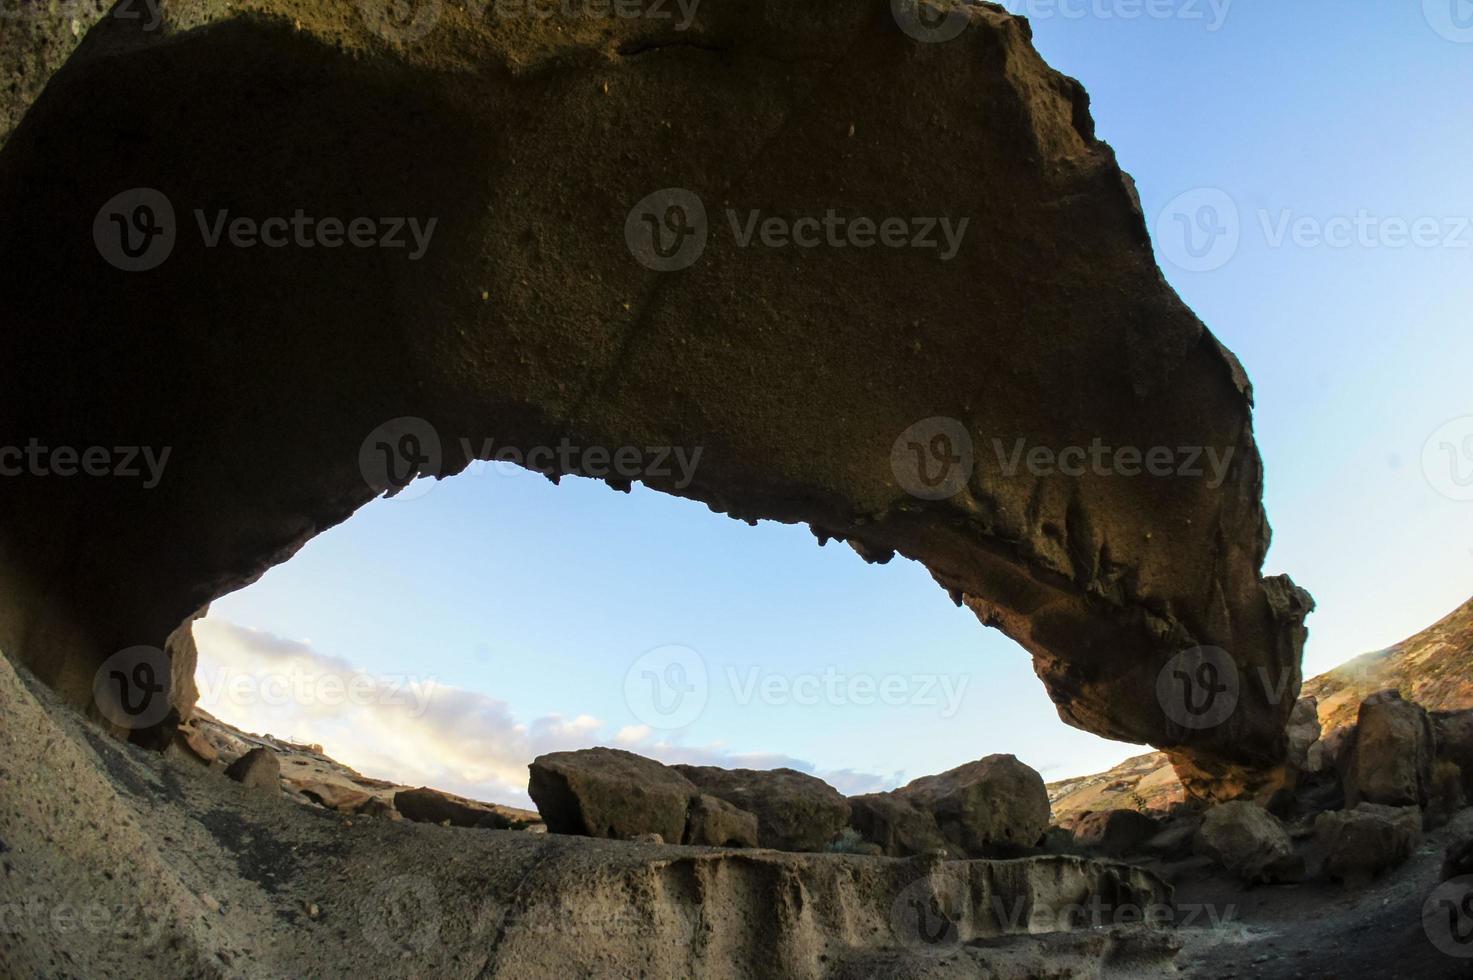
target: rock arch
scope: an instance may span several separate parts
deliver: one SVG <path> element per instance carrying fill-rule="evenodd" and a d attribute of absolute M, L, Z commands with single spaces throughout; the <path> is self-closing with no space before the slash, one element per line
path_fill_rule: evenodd
<path fill-rule="evenodd" d="M 1166 747 L 1198 793 L 1233 793 L 1266 780 L 1283 758 L 1309 598 L 1289 582 L 1260 575 L 1269 538 L 1246 374 L 1160 277 L 1133 186 L 1094 131 L 1084 90 L 1037 57 L 1026 21 L 987 5 L 954 9 L 961 36 L 928 42 L 885 2 L 708 0 L 685 30 L 660 17 L 516 19 L 446 5 L 418 37 L 392 32 L 363 3 L 181 0 L 157 32 L 111 17 L 95 27 L 0 152 L 0 280 L 8 309 L 0 349 L 19 376 L 0 390 L 0 446 L 169 447 L 167 475 L 151 490 L 135 479 L 25 476 L 0 480 L 0 642 L 71 699 L 86 702 L 96 666 L 115 649 L 163 642 L 209 600 L 248 583 L 375 495 L 359 464 L 365 438 L 390 418 L 424 418 L 442 438 L 441 476 L 471 462 L 460 444 L 701 447 L 701 468 L 689 486 L 651 474 L 645 481 L 739 518 L 803 522 L 879 561 L 897 553 L 924 563 L 944 589 L 1027 647 L 1064 720 L 1107 736 Z M 208 241 L 220 217 L 295 217 L 438 220 L 432 246 L 419 262 L 388 248 L 245 247 Z M 803 248 L 740 241 L 753 210 L 791 222 L 832 210 L 847 220 L 907 219 L 970 221 L 953 258 L 915 244 Z M 1221 647 L 1244 681 L 1235 712 L 1213 728 L 1182 728 L 1153 694 L 1159 672 L 1184 648 Z M 98 250 L 93 229 L 103 204 L 134 187 L 158 191 L 174 210 L 176 238 L 167 260 L 149 272 L 120 271 Z M 696 196 L 707 211 L 705 251 L 687 269 L 659 272 L 636 260 L 625 235 L 632 207 L 671 187 Z M 1099 446 L 1232 453 L 1220 482 L 1189 474 L 1128 476 L 1062 452 Z M 906 486 L 909 444 L 938 465 L 969 441 L 972 455 L 949 497 Z M 1277 699 L 1246 683 L 1260 673 L 1283 682 Z"/>

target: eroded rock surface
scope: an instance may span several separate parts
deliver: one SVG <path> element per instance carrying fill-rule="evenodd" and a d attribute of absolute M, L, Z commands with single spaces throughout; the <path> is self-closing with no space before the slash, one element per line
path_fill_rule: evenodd
<path fill-rule="evenodd" d="M 386 488 L 362 468 L 375 451 L 407 446 L 385 423 L 412 416 L 421 439 L 392 466 L 448 477 L 494 447 L 675 447 L 703 453 L 690 477 L 649 467 L 633 477 L 740 518 L 803 522 L 879 561 L 895 553 L 923 562 L 945 590 L 1027 648 L 1064 721 L 1104 735 L 1169 749 L 1198 795 L 1251 791 L 1285 760 L 1289 698 L 1265 699 L 1247 685 L 1233 715 L 1214 729 L 1184 728 L 1152 691 L 1173 656 L 1198 645 L 1224 649 L 1241 677 L 1270 676 L 1296 688 L 1308 595 L 1260 572 L 1269 538 L 1245 372 L 1162 280 L 1132 185 L 1094 133 L 1084 90 L 1037 57 L 1026 22 L 990 6 L 956 7 L 958 38 L 929 44 L 883 0 L 710 0 L 682 30 L 662 17 L 507 19 L 477 5 L 432 4 L 440 19 L 400 26 L 349 0 L 175 0 L 155 30 L 118 17 L 99 22 L 0 151 L 0 289 L 8 300 L 2 359 L 28 367 L 0 389 L 0 444 L 169 448 L 160 479 L 0 480 L 0 509 L 27 516 L 0 529 L 0 641 L 75 703 L 86 704 L 98 664 L 125 647 L 158 646 L 208 601 L 250 582 Z M 922 248 L 746 248 L 732 230 L 757 210 L 793 217 L 969 222 L 952 255 Z M 208 246 L 220 214 L 261 220 L 434 218 L 437 230 L 416 262 L 408 249 Z M 668 187 L 690 192 L 706 212 L 704 252 L 686 269 L 660 273 L 640 263 L 641 202 Z M 131 188 L 154 189 L 169 205 L 111 215 L 160 242 L 148 217 L 173 212 L 170 254 L 151 271 L 123 271 L 107 261 L 108 202 Z M 1144 473 L 1141 459 L 1169 446 L 1172 475 Z M 580 461 L 536 463 L 552 475 L 594 470 Z M 657 234 L 664 208 L 642 214 Z"/>

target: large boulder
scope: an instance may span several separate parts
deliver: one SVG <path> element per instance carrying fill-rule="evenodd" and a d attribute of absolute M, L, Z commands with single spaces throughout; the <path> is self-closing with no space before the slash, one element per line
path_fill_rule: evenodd
<path fill-rule="evenodd" d="M 1077 842 L 1091 851 L 1114 857 L 1137 852 L 1164 828 L 1157 819 L 1139 811 L 1124 809 L 1112 810 L 1086 813 L 1074 821 L 1072 829 Z"/>
<path fill-rule="evenodd" d="M 1383 691 L 1366 698 L 1360 708 L 1354 741 L 1350 748 L 1344 779 L 1346 806 L 1352 808 L 1362 801 L 1390 806 L 1426 806 L 1431 794 L 1435 739 L 1431 720 L 1422 706 L 1403 700 L 1397 691 Z"/>
<path fill-rule="evenodd" d="M 1050 804 L 1044 782 L 1038 772 L 1011 755 L 993 755 L 937 775 L 922 777 L 895 791 L 895 795 L 932 815 L 944 837 L 962 854 L 975 857 L 1006 855 L 1034 847 L 1050 824 Z"/>
<path fill-rule="evenodd" d="M 772 770 L 723 769 L 715 767 L 679 765 L 672 767 L 702 791 L 757 816 L 760 846 L 791 851 L 820 851 L 839 837 L 849 822 L 850 803 L 831 786 L 816 777 L 787 768 Z"/>
<path fill-rule="evenodd" d="M 1473 799 L 1473 708 L 1455 711 L 1437 711 L 1431 713 L 1436 745 L 1436 759 L 1457 765 L 1460 771 L 1464 793 L 1467 798 Z"/>
<path fill-rule="evenodd" d="M 1235 676 L 1297 679 L 1309 596 L 1262 570 L 1269 539 L 1248 375 L 1160 275 L 1138 194 L 1094 129 L 1086 92 L 1039 57 L 1027 22 L 992 4 L 954 4 L 949 44 L 888 0 L 708 0 L 676 31 L 669 17 L 549 11 L 548 18 L 478 16 L 485 4 L 419 3 L 412 24 L 351 0 L 170 0 L 164 19 L 106 17 L 40 95 L 0 152 L 0 294 L 6 298 L 0 362 L 27 365 L 0 386 L 0 446 L 172 448 L 156 482 L 127 454 L 140 479 L 0 479 L 0 551 L 0 642 L 74 703 L 89 704 L 95 671 L 119 649 L 158 646 L 211 599 L 240 588 L 413 473 L 447 478 L 504 449 L 547 473 L 640 481 L 740 518 L 805 523 L 878 559 L 895 552 L 922 563 L 951 596 L 1023 644 L 1066 722 L 1106 736 L 1161 746 L 1186 767 L 1191 791 L 1244 787 L 1285 761 L 1290 698 L 1241 697 L 1219 725 L 1197 727 L 1152 695 L 1186 645 L 1226 650 Z M 609 451 L 632 447 L 704 448 L 697 467 L 683 471 L 668 452 L 613 471 Z M 821 223 L 841 219 L 811 247 L 749 225 Z M 71 41 L 27 60 L 18 111 Z M 570 440 L 589 454 L 536 453 Z M 404 219 L 436 228 L 416 242 Z"/>
<path fill-rule="evenodd" d="M 1248 801 L 1235 801 L 1215 806 L 1208 810 L 1196 834 L 1194 845 L 1196 851 L 1210 858 L 1227 871 L 1248 883 L 1279 881 L 1298 877 L 1303 871 L 1302 862 L 1294 853 L 1291 839 L 1279 820 L 1262 807 Z"/>
<path fill-rule="evenodd" d="M 905 857 L 945 850 L 948 844 L 931 813 L 892 793 L 872 793 L 849 798 L 851 809 L 850 824 L 863 839 L 877 846 L 885 856 Z"/>
<path fill-rule="evenodd" d="M 1314 820 L 1315 843 L 1325 851 L 1324 869 L 1326 874 L 1351 886 L 1362 885 L 1384 871 L 1402 863 L 1410 857 L 1420 839 L 1422 828 L 1422 812 L 1415 806 L 1393 807 L 1363 802 L 1352 809 L 1322 813 Z"/>
<path fill-rule="evenodd" d="M 494 806 L 457 796 L 427 787 L 398 791 L 394 797 L 394 808 L 405 818 L 412 821 L 474 828 L 505 829 L 513 827 L 513 821 Z"/>
<path fill-rule="evenodd" d="M 541 755 L 530 764 L 529 792 L 550 832 L 622 840 L 645 834 L 657 834 L 667 842 L 679 842 L 684 838 L 691 798 L 699 795 L 699 789 L 674 769 L 627 751 L 602 747 Z"/>

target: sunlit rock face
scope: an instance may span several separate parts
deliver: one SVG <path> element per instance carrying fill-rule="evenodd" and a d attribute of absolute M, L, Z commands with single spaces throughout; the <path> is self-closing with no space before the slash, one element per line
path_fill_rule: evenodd
<path fill-rule="evenodd" d="M 76 703 L 88 702 L 97 666 L 120 649 L 159 646 L 211 599 L 248 583 L 410 471 L 448 476 L 507 446 L 544 471 L 640 480 L 739 518 L 802 522 L 878 561 L 896 553 L 924 563 L 944 589 L 1025 646 L 1067 723 L 1169 750 L 1202 794 L 1263 786 L 1284 758 L 1309 596 L 1259 572 L 1269 538 L 1245 372 L 1160 277 L 1132 185 L 1094 133 L 1085 92 L 1034 53 L 1027 23 L 990 7 L 957 8 L 940 21 L 885 2 L 708 0 L 686 17 L 664 3 L 637 17 L 512 18 L 447 3 L 409 24 L 386 21 L 371 3 L 180 0 L 159 24 L 106 18 L 49 86 L 0 153 L 0 278 L 8 314 L 0 352 L 17 369 L 0 392 L 0 447 L 105 447 L 111 473 L 132 465 L 135 476 L 59 477 L 54 454 L 0 482 L 0 558 L 0 642 Z M 1197 647 L 1221 651 L 1210 677 L 1173 659 Z"/>

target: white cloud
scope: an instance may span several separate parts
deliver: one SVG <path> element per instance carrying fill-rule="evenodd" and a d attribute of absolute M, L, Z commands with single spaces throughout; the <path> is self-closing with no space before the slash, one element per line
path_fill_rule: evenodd
<path fill-rule="evenodd" d="M 639 744 L 648 738 L 653 730 L 649 726 L 642 724 L 622 727 L 615 737 L 615 741 L 621 745 Z"/>
<path fill-rule="evenodd" d="M 531 808 L 526 791 L 528 762 L 544 753 L 613 744 L 663 762 L 759 769 L 790 768 L 819 776 L 847 795 L 892 788 L 905 780 L 902 772 L 886 777 L 849 770 L 817 771 L 811 763 L 787 755 L 733 753 L 721 743 L 695 747 L 657 739 L 646 725 L 624 726 L 608 738 L 604 722 L 588 715 L 549 715 L 521 723 L 507 703 L 482 693 L 444 685 L 424 677 L 369 675 L 342 658 L 325 656 L 306 644 L 208 617 L 194 625 L 199 652 L 198 682 L 202 707 L 222 720 L 246 730 L 323 746 L 327 754 L 367 775 L 413 785 L 426 785 L 473 798 Z"/>

